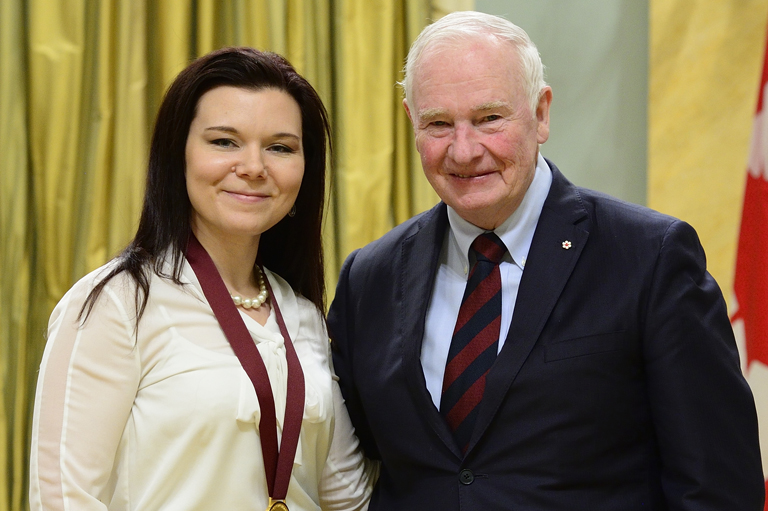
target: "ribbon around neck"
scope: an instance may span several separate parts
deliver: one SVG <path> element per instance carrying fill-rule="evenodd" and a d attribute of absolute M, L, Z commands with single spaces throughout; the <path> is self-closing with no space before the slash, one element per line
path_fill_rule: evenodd
<path fill-rule="evenodd" d="M 280 449 L 278 450 L 276 413 L 273 394 L 266 367 L 255 344 L 216 267 L 209 255 L 191 232 L 185 255 L 200 283 L 204 294 L 233 350 L 254 386 L 261 409 L 259 431 L 269 495 L 272 500 L 285 501 L 295 456 L 299 440 L 304 407 L 305 381 L 299 360 L 291 340 L 277 302 L 266 275 L 265 279 L 269 294 L 269 302 L 273 309 L 285 344 L 287 363 L 287 395 Z"/>

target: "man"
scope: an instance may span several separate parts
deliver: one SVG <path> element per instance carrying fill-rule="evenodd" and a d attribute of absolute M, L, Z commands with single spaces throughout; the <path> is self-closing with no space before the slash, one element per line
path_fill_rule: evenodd
<path fill-rule="evenodd" d="M 705 268 L 705 256 L 693 228 L 679 220 L 572 185 L 537 149 L 548 137 L 552 90 L 545 84 L 539 54 L 523 30 L 503 19 L 478 13 L 454 13 L 426 28 L 411 48 L 406 67 L 404 104 L 412 123 L 425 175 L 442 200 L 435 208 L 400 225 L 381 239 L 350 255 L 344 265 L 328 321 L 335 348 L 334 362 L 357 434 L 368 456 L 382 460 L 381 473 L 370 510 L 692 510 L 757 511 L 763 509 L 764 492 L 753 398 L 739 370 L 738 356 L 721 292 Z"/>

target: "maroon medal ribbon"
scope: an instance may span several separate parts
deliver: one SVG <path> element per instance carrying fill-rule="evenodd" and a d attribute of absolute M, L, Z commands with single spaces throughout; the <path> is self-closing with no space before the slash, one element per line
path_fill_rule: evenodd
<path fill-rule="evenodd" d="M 277 441 L 277 425 L 274 399 L 266 367 L 251 336 L 220 275 L 209 255 L 191 232 L 185 255 L 199 281 L 205 296 L 237 357 L 253 384 L 261 409 L 259 430 L 268 489 L 270 498 L 270 506 L 274 501 L 283 505 L 279 509 L 288 509 L 284 505 L 299 439 L 304 408 L 305 382 L 300 363 L 286 327 L 276 299 L 265 274 L 264 277 L 268 290 L 272 307 L 285 344 L 287 364 L 287 396 L 280 450 Z"/>

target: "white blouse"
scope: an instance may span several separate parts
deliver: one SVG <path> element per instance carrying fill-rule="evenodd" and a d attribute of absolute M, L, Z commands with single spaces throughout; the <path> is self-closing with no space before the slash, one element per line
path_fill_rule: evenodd
<path fill-rule="evenodd" d="M 51 314 L 47 342 L 37 383 L 31 450 L 30 506 L 32 510 L 266 510 L 268 496 L 258 428 L 260 409 L 253 385 L 228 343 L 189 263 L 185 263 L 181 287 L 153 274 L 149 301 L 136 331 L 135 283 L 123 272 L 108 283 L 84 325 L 76 320 L 86 296 L 113 262 L 81 279 L 62 299 Z M 320 314 L 312 303 L 296 294 L 282 278 L 265 270 L 305 374 L 306 399 L 300 438 L 286 500 L 291 510 L 365 509 L 379 468 L 363 459 L 332 370 L 328 337 Z M 265 326 L 240 312 L 266 365 L 274 395 L 279 429 L 282 425 L 286 398 L 286 354 L 282 336 L 272 311 Z"/>

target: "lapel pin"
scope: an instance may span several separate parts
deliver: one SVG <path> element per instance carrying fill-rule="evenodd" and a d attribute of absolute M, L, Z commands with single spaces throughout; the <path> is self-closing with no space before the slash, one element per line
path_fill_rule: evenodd
<path fill-rule="evenodd" d="M 562 242 L 562 248 L 566 250 L 570 249 L 572 247 L 572 243 L 568 240 L 566 240 Z"/>

